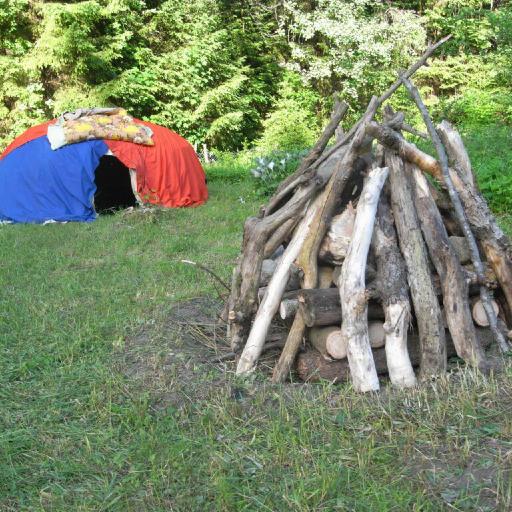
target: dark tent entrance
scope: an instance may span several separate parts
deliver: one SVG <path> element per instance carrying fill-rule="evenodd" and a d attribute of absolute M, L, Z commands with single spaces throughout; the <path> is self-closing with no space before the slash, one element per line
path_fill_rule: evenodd
<path fill-rule="evenodd" d="M 122 163 L 119 159 L 112 155 L 106 154 L 100 158 L 100 162 L 95 171 L 95 182 L 97 189 L 94 195 L 94 205 L 95 209 L 98 214 L 112 214 L 116 211 L 122 209 L 135 206 L 137 202 L 132 185 L 132 181 L 129 168 Z"/>

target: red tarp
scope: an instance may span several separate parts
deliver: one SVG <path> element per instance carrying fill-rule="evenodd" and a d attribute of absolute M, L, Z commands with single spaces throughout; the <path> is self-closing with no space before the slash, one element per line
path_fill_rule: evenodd
<path fill-rule="evenodd" d="M 149 127 L 153 132 L 154 146 L 145 146 L 113 140 L 104 140 L 112 152 L 127 167 L 136 169 L 137 175 L 138 192 L 142 199 L 166 207 L 196 206 L 204 203 L 208 197 L 204 171 L 192 146 L 184 138 L 164 127 L 151 123 L 134 119 L 134 121 Z"/>

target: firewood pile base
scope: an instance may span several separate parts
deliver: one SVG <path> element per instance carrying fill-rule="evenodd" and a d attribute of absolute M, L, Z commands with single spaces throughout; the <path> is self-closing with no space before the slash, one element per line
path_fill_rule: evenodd
<path fill-rule="evenodd" d="M 408 79 L 445 40 L 430 46 L 420 60 L 381 96 L 372 98 L 364 115 L 348 132 L 337 136 L 335 144 L 327 147 L 347 109 L 346 103 L 336 103 L 330 124 L 296 171 L 281 183 L 267 205 L 245 222 L 243 243 L 223 315 L 233 351 L 238 355 L 236 374 L 254 371 L 276 318 L 287 325 L 286 340 L 271 379 L 281 383 L 294 372 L 305 381 L 325 379 L 335 382 L 351 380 L 357 391 L 379 390 L 379 375 L 386 373 L 393 384 L 406 388 L 445 374 L 448 358 L 454 355 L 485 373 L 490 370 L 485 348 L 495 343 L 503 353 L 509 350 L 512 324 L 512 247 L 481 195 L 460 135 L 446 120 L 435 128 L 418 94 Z M 406 124 L 404 114 L 394 112 L 387 100 L 401 84 L 408 88 L 422 115 L 437 153 L 437 158 L 423 152 L 404 138 L 403 131 L 416 131 Z M 382 106 L 381 123 L 374 120 Z"/>

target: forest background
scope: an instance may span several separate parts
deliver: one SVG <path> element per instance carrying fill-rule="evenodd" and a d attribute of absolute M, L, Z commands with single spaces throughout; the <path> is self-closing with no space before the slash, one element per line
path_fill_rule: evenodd
<path fill-rule="evenodd" d="M 63 111 L 92 106 L 122 106 L 137 118 L 161 124 L 181 134 L 193 144 L 205 144 L 217 152 L 256 148 L 261 150 L 305 148 L 314 143 L 330 115 L 335 92 L 351 106 L 347 124 L 360 114 L 373 94 L 381 94 L 396 77 L 397 70 L 407 68 L 429 43 L 451 33 L 453 38 L 439 49 L 430 66 L 417 71 L 414 79 L 435 119 L 445 118 L 461 126 L 484 126 L 510 124 L 512 115 L 512 1 L 443 0 L 393 1 L 363 0 L 95 0 L 61 2 L 38 0 L 0 0 L 0 150 L 28 127 L 60 115 Z M 393 99 L 395 108 L 413 112 L 405 91 L 398 92 Z"/>

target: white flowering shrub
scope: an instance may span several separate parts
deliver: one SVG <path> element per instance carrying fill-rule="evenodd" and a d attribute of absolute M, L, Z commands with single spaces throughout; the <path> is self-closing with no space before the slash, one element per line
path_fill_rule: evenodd
<path fill-rule="evenodd" d="M 277 150 L 268 155 L 255 158 L 255 166 L 250 169 L 252 175 L 255 183 L 253 192 L 259 196 L 268 196 L 273 194 L 279 183 L 297 168 L 302 158 L 308 151 L 299 151 L 289 152 Z"/>
<path fill-rule="evenodd" d="M 280 20 L 280 33 L 288 39 L 291 49 L 291 55 L 286 64 L 287 68 L 300 73 L 306 82 L 314 82 L 327 90 L 334 86 L 341 94 L 342 98 L 347 100 L 352 104 L 367 90 L 372 94 L 371 90 L 378 84 L 371 83 L 379 78 L 375 71 L 388 69 L 392 72 L 399 67 L 406 67 L 415 57 L 418 51 L 424 48 L 426 35 L 422 25 L 422 19 L 411 11 L 396 9 L 381 1 L 375 0 L 318 0 L 314 10 L 304 10 L 303 3 L 296 0 L 284 0 L 283 5 L 284 10 Z"/>

